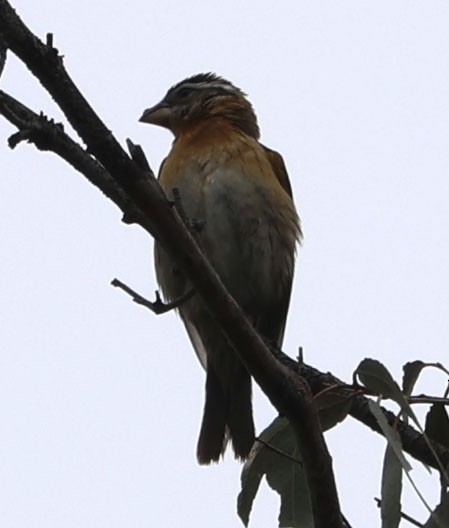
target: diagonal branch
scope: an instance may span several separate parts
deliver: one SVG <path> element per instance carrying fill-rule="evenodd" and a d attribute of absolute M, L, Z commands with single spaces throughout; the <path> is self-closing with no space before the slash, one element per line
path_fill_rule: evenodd
<path fill-rule="evenodd" d="M 94 185 L 100 188 L 107 197 L 124 209 L 133 205 L 127 196 L 121 189 L 103 166 L 65 132 L 62 124 L 58 124 L 41 114 L 37 114 L 10 95 L 0 90 L 0 113 L 20 131 L 11 136 L 8 141 L 10 147 L 14 148 L 23 140 L 33 143 L 39 150 L 52 152 L 58 155 L 88 179 Z"/>

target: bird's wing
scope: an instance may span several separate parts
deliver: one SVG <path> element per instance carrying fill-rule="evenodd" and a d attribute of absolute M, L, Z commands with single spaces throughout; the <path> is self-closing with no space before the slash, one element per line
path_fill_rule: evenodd
<path fill-rule="evenodd" d="M 158 181 L 159 180 L 165 163 L 166 163 L 168 156 L 166 156 L 162 161 L 160 165 L 157 177 Z"/>
<path fill-rule="evenodd" d="M 190 321 L 186 318 L 182 318 L 187 332 L 196 354 L 199 360 L 202 367 L 207 371 L 207 353 L 202 340 L 196 326 Z"/>
<path fill-rule="evenodd" d="M 278 180 L 282 187 L 292 199 L 292 190 L 289 178 L 285 164 L 281 155 L 277 152 L 263 145 L 261 146 L 265 153 Z"/>
<path fill-rule="evenodd" d="M 264 311 L 255 323 L 257 329 L 263 337 L 267 339 L 269 343 L 281 348 L 284 336 L 291 294 L 293 274 L 286 288 L 282 299 L 277 303 L 272 304 L 269 308 Z"/>
<path fill-rule="evenodd" d="M 293 279 L 293 271 L 291 275 L 287 280 L 284 289 L 284 294 L 279 302 L 271 305 L 261 316 L 256 323 L 256 327 L 265 338 L 270 342 L 278 347 L 282 346 L 285 330 L 288 311 L 290 302 Z M 288 195 L 292 198 L 292 190 L 287 170 L 282 157 L 279 153 L 263 145 L 261 145 L 270 163 L 276 177 L 282 187 Z M 299 240 L 302 235 L 299 231 Z"/>

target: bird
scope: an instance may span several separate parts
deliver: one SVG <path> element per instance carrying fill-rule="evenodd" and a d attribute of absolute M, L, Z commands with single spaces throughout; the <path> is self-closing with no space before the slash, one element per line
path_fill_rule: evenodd
<path fill-rule="evenodd" d="M 281 347 L 283 339 L 292 286 L 297 245 L 302 239 L 301 225 L 293 200 L 289 177 L 282 156 L 259 142 L 260 133 L 256 114 L 245 93 L 229 81 L 213 73 L 200 73 L 192 76 L 172 86 L 160 102 L 144 111 L 139 121 L 167 128 L 175 136 L 171 150 L 161 165 L 158 180 L 168 198 L 172 200 L 178 196 L 183 213 L 197 229 L 195 235 L 201 248 L 229 292 L 242 309 L 253 326 L 271 346 Z M 236 459 L 243 461 L 248 457 L 255 438 L 250 374 L 227 338 L 198 295 L 193 295 L 177 308 L 194 349 L 206 371 L 205 402 L 197 449 L 197 461 L 202 465 L 220 461 L 230 441 Z M 157 239 L 154 251 L 156 277 L 165 300 L 169 302 L 183 297 L 193 287 Z"/>

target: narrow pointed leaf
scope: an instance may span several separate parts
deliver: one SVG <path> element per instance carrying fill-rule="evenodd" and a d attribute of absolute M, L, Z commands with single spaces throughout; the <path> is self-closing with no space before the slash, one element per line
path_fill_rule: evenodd
<path fill-rule="evenodd" d="M 402 388 L 405 395 L 410 396 L 413 390 L 415 384 L 421 372 L 426 365 L 427 364 L 419 360 L 414 361 L 406 363 L 403 367 L 403 373 Z"/>
<path fill-rule="evenodd" d="M 408 472 L 412 469 L 409 463 L 405 458 L 403 452 L 399 434 L 394 428 L 390 426 L 379 404 L 371 400 L 370 399 L 369 404 L 370 410 L 375 417 L 385 436 L 389 444 L 393 450 L 404 470 Z"/>
<path fill-rule="evenodd" d="M 403 412 L 412 419 L 420 430 L 422 429 L 416 416 L 398 385 L 384 365 L 380 361 L 367 358 L 360 363 L 355 372 L 363 384 L 372 392 L 386 398 L 391 399 L 397 403 Z"/>
<path fill-rule="evenodd" d="M 401 507 L 402 477 L 402 466 L 395 452 L 390 443 L 388 443 L 386 448 L 383 466 L 381 492 L 381 508 L 382 528 L 398 528 L 401 517 Z"/>
<path fill-rule="evenodd" d="M 389 372 L 383 364 L 377 360 L 366 358 L 359 365 L 356 370 L 356 373 L 365 387 L 374 393 L 393 400 L 402 405 L 403 396 L 399 387 Z"/>

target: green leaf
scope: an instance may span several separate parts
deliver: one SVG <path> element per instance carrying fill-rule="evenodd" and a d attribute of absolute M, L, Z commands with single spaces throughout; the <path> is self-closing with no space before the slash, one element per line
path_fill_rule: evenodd
<path fill-rule="evenodd" d="M 377 360 L 366 358 L 359 365 L 356 370 L 356 373 L 363 384 L 368 390 L 385 398 L 393 399 L 395 401 L 401 406 L 402 404 L 403 395 L 398 385 L 384 365 Z"/>
<path fill-rule="evenodd" d="M 401 517 L 401 501 L 400 503 L 402 488 L 402 465 L 390 443 L 388 443 L 385 453 L 383 466 L 381 492 L 381 508 L 382 528 L 398 528 Z"/>
<path fill-rule="evenodd" d="M 417 360 L 415 361 L 406 363 L 403 367 L 403 378 L 402 383 L 403 393 L 408 396 L 410 396 L 413 390 L 415 384 L 421 372 L 426 365 L 423 361 Z"/>
<path fill-rule="evenodd" d="M 449 525 L 449 493 L 446 493 L 439 505 L 437 507 L 432 513 L 430 517 L 424 525 L 423 528 L 447 528 Z"/>
<path fill-rule="evenodd" d="M 315 402 L 319 410 L 319 417 L 321 424 L 322 430 L 325 431 L 330 429 L 345 419 L 350 410 L 352 401 L 350 395 L 342 394 L 341 388 L 340 390 L 327 390 L 319 394 L 315 398 Z"/>
<path fill-rule="evenodd" d="M 427 415 L 425 425 L 425 432 L 429 438 L 442 445 L 449 448 L 449 418 L 444 404 L 440 403 L 433 403 Z"/>
<path fill-rule="evenodd" d="M 384 365 L 380 362 L 372 359 L 366 358 L 358 366 L 355 373 L 368 390 L 385 398 L 391 399 L 397 403 L 403 412 L 412 419 L 420 430 L 422 429 L 417 418 L 406 399 L 402 393 L 398 385 Z"/>
<path fill-rule="evenodd" d="M 377 402 L 370 400 L 368 405 L 369 405 L 370 410 L 376 419 L 384 435 L 399 461 L 403 469 L 408 472 L 411 471 L 412 467 L 406 459 L 403 453 L 402 446 L 399 434 L 396 429 L 390 426 L 380 406 Z"/>
<path fill-rule="evenodd" d="M 279 527 L 294 528 L 314 528 L 314 523 L 307 482 L 305 473 L 302 466 L 286 459 L 280 461 L 281 458 L 278 454 L 277 461 L 266 474 L 266 480 L 270 487 L 280 495 L 281 500 L 281 504 L 279 516 Z M 298 456 L 298 449 L 295 449 L 292 454 Z"/>
<path fill-rule="evenodd" d="M 241 479 L 241 490 L 238 497 L 237 506 L 238 513 L 244 524 L 248 525 L 250 514 L 261 480 L 265 476 L 268 484 L 280 495 L 281 503 L 279 522 L 279 527 L 304 528 L 313 528 L 314 524 L 307 484 L 296 444 L 296 438 L 287 419 L 278 417 L 263 431 L 259 437 L 263 442 L 270 445 L 273 449 L 261 443 L 256 441 L 248 459 L 243 468 Z"/>
<path fill-rule="evenodd" d="M 246 462 L 243 467 L 241 475 L 241 490 L 237 499 L 237 512 L 245 526 L 248 526 L 250 515 L 255 497 L 265 472 L 264 463 L 264 459 L 260 455 L 264 446 L 256 441 L 253 446 Z M 268 436 L 267 432 L 271 426 L 273 436 L 277 433 L 273 430 L 277 427 L 274 421 L 260 436 Z M 279 428 L 281 424 L 277 424 Z"/>

